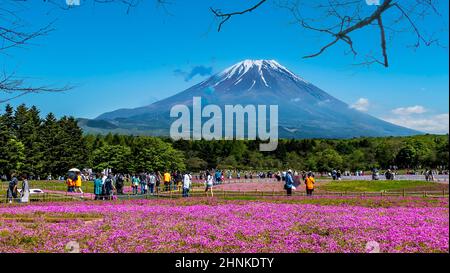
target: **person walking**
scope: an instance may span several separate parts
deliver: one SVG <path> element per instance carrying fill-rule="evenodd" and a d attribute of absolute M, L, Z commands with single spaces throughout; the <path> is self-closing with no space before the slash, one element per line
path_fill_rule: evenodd
<path fill-rule="evenodd" d="M 294 180 L 292 174 L 292 170 L 288 170 L 288 171 L 285 176 L 285 186 L 284 186 L 287 193 L 287 196 L 291 196 L 292 194 L 292 190 L 294 187 Z"/>
<path fill-rule="evenodd" d="M 215 174 L 215 178 L 216 184 L 221 184 L 222 180 L 222 173 L 219 169 L 217 170 L 216 170 Z"/>
<path fill-rule="evenodd" d="M 124 183 L 125 179 L 123 175 L 124 174 L 119 174 L 116 179 L 116 184 L 115 186 L 117 190 L 117 194 L 119 195 L 123 195 L 124 194 L 123 191 Z"/>
<path fill-rule="evenodd" d="M 150 194 L 153 195 L 154 193 L 155 186 L 156 182 L 156 177 L 154 172 L 150 172 L 152 173 L 149 176 L 149 180 L 148 185 Z"/>
<path fill-rule="evenodd" d="M 188 172 L 184 174 L 183 179 L 183 197 L 189 197 L 189 192 L 191 184 L 191 180 L 192 178 L 190 174 Z"/>
<path fill-rule="evenodd" d="M 18 180 L 15 175 L 14 173 L 12 176 L 11 182 L 10 180 L 7 191 L 7 198 L 9 203 L 12 203 L 13 199 L 17 198 L 17 190 Z"/>
<path fill-rule="evenodd" d="M 160 184 L 162 180 L 162 177 L 160 172 L 158 170 L 155 175 L 156 181 L 156 193 L 159 193 L 160 188 Z"/>
<path fill-rule="evenodd" d="M 139 178 L 135 175 L 134 174 L 131 180 L 132 192 L 133 195 L 137 195 L 138 193 L 138 187 L 140 183 L 140 182 Z"/>
<path fill-rule="evenodd" d="M 142 194 L 146 194 L 147 190 L 146 189 L 147 185 L 146 176 L 145 174 L 141 174 L 140 179 L 140 193 Z"/>
<path fill-rule="evenodd" d="M 94 193 L 95 197 L 94 200 L 100 200 L 102 199 L 103 189 L 103 185 L 102 176 L 101 174 L 97 174 L 95 179 L 94 180 Z"/>
<path fill-rule="evenodd" d="M 334 168 L 331 173 L 332 178 L 333 180 L 337 180 L 337 172 Z"/>
<path fill-rule="evenodd" d="M 26 203 L 29 202 L 30 189 L 29 188 L 29 183 L 26 175 L 22 175 L 22 184 L 21 197 L 21 201 L 22 203 Z"/>
<path fill-rule="evenodd" d="M 79 174 L 78 172 L 76 177 L 75 184 L 75 188 L 74 192 L 78 192 L 82 194 L 83 194 L 83 192 L 81 188 L 82 184 L 82 180 L 80 172 Z"/>
<path fill-rule="evenodd" d="M 102 174 L 101 181 L 102 179 L 102 186 L 100 198 L 103 200 L 104 200 L 106 196 L 106 192 L 105 185 L 106 180 L 108 177 L 107 172 L 108 174 L 108 169 L 107 169 L 103 171 Z"/>
<path fill-rule="evenodd" d="M 74 192 L 75 188 L 75 182 L 77 178 L 75 173 L 74 172 L 70 172 L 68 173 L 67 184 L 67 192 Z"/>
<path fill-rule="evenodd" d="M 315 180 L 312 174 L 313 173 L 308 173 L 305 183 L 306 185 L 306 190 L 307 196 L 312 196 L 314 189 Z"/>
<path fill-rule="evenodd" d="M 208 195 L 208 191 L 210 191 L 211 195 L 212 198 L 213 196 L 213 188 L 214 178 L 209 172 L 209 170 L 206 175 L 206 187 L 205 192 L 207 197 Z"/>
<path fill-rule="evenodd" d="M 105 187 L 106 195 L 106 199 L 108 200 L 112 200 L 113 198 L 114 192 L 116 189 L 114 185 L 113 177 L 112 174 L 109 174 L 105 182 L 104 189 Z"/>
<path fill-rule="evenodd" d="M 169 191 L 170 189 L 171 176 L 169 172 L 167 170 L 164 174 L 163 180 L 164 184 L 164 191 Z"/>
<path fill-rule="evenodd" d="M 429 171 L 429 181 L 434 182 L 435 181 L 434 174 L 433 170 L 431 168 Z"/>

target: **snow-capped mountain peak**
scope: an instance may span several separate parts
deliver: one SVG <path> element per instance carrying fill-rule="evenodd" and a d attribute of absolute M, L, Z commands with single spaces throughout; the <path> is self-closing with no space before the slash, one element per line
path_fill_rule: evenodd
<path fill-rule="evenodd" d="M 98 129 L 119 128 L 116 130 L 127 130 L 131 133 L 139 134 L 143 132 L 151 134 L 168 134 L 173 120 L 170 116 L 170 109 L 176 105 L 193 105 L 193 97 L 202 97 L 202 105 L 216 105 L 222 108 L 232 105 L 267 105 L 279 105 L 279 136 L 287 138 L 318 138 L 340 138 L 364 136 L 390 136 L 418 134 L 419 132 L 391 124 L 350 108 L 347 104 L 332 96 L 311 83 L 307 83 L 274 60 L 244 60 L 205 80 L 175 95 L 149 105 L 132 109 L 121 109 L 101 115 L 92 123 L 94 131 Z M 106 121 L 102 123 L 98 121 Z"/>
<path fill-rule="evenodd" d="M 255 84 L 256 78 L 264 86 L 268 88 L 272 88 L 268 79 L 273 78 L 274 75 L 283 76 L 293 81 L 307 83 L 305 80 L 296 75 L 285 67 L 280 64 L 274 60 L 252 60 L 248 59 L 237 63 L 218 74 L 216 76 L 217 81 L 214 86 L 217 86 L 232 81 L 232 85 L 237 85 L 243 82 L 243 79 L 246 77 L 252 78 L 249 90 L 251 90 Z"/>

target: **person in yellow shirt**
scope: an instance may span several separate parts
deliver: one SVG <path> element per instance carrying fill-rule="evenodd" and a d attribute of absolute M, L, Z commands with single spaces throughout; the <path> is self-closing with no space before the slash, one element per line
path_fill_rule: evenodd
<path fill-rule="evenodd" d="M 75 192 L 78 192 L 83 194 L 83 192 L 81 188 L 82 184 L 82 181 L 80 173 L 77 174 L 77 178 L 74 182 L 75 186 Z"/>
<path fill-rule="evenodd" d="M 305 181 L 306 186 L 306 190 L 307 196 L 312 196 L 314 189 L 315 180 L 312 174 L 313 173 L 308 173 L 307 177 Z"/>
<path fill-rule="evenodd" d="M 67 187 L 68 185 L 67 191 L 70 192 L 74 192 L 75 183 L 73 179 L 69 178 L 67 180 Z"/>
<path fill-rule="evenodd" d="M 171 176 L 169 172 L 167 171 L 166 171 L 163 176 L 164 186 L 164 190 L 167 191 L 168 191 L 170 186 Z"/>

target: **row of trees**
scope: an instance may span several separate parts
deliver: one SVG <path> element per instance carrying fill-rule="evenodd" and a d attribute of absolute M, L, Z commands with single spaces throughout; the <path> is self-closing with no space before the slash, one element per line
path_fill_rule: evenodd
<path fill-rule="evenodd" d="M 252 170 L 277 170 L 289 168 L 300 170 L 329 171 L 333 169 L 350 170 L 368 170 L 374 167 L 386 169 L 395 166 L 404 169 L 429 168 L 441 168 L 448 169 L 449 155 L 448 136 L 428 135 L 407 137 L 361 138 L 342 140 L 318 139 L 290 140 L 280 140 L 276 151 L 270 152 L 259 152 L 259 141 L 187 141 L 183 140 L 173 141 L 169 138 L 162 138 L 120 135 L 84 135 L 73 117 L 64 117 L 57 119 L 51 113 L 42 119 L 36 107 L 27 108 L 24 104 L 14 109 L 8 104 L 0 118 L 0 174 L 8 175 L 15 171 L 35 176 L 64 175 L 71 167 L 92 168 L 95 172 L 110 167 L 116 172 L 128 173 L 155 170 L 187 170 L 196 171 L 208 168 Z"/>
<path fill-rule="evenodd" d="M 156 138 L 168 144 L 178 152 L 182 154 L 184 166 L 189 170 L 195 171 L 210 168 L 252 170 L 279 170 L 289 168 L 300 170 L 329 171 L 335 169 L 355 171 L 360 170 L 369 170 L 375 167 L 385 169 L 395 166 L 401 169 L 436 168 L 448 169 L 449 155 L 449 142 L 448 135 L 420 135 L 422 136 L 371 138 L 362 138 L 335 140 L 325 139 L 312 139 L 292 140 L 280 139 L 276 150 L 272 152 L 259 152 L 259 141 L 231 141 L 227 140 L 215 141 L 187 141 L 183 140 L 173 141 L 169 138 Z M 133 159 L 142 156 L 138 153 L 142 148 L 135 149 L 135 144 L 147 139 L 157 141 L 153 138 L 139 137 L 113 134 L 109 134 L 105 136 L 97 135 L 85 136 L 90 150 L 97 151 L 93 153 L 106 154 L 101 149 L 131 149 Z M 101 161 L 94 160 L 94 165 Z"/>
<path fill-rule="evenodd" d="M 280 140 L 277 149 L 272 152 L 258 152 L 259 141 L 177 141 L 173 143 L 174 147 L 186 153 L 186 166 L 191 169 L 199 169 L 207 167 L 250 169 L 264 169 L 269 170 L 290 168 L 300 170 L 328 171 L 335 169 L 354 171 L 359 170 L 369 170 L 375 168 L 389 169 L 395 166 L 400 169 L 437 168 L 448 169 L 449 155 L 449 149 L 448 135 L 424 135 L 420 136 L 373 138 L 361 138 L 334 140 L 326 139 Z"/>
<path fill-rule="evenodd" d="M 31 175 L 59 174 L 67 172 L 67 166 L 78 166 L 84 164 L 85 160 L 88 155 L 82 130 L 78 127 L 77 122 L 73 117 L 64 117 L 57 119 L 51 112 L 43 120 L 40 116 L 39 110 L 35 107 L 28 108 L 24 105 L 18 106 L 15 110 L 9 105 L 7 105 L 4 113 L 0 118 L 0 174 L 4 174 L 8 175 L 14 172 L 19 172 Z"/>
<path fill-rule="evenodd" d="M 10 105 L 6 105 L 4 113 L 0 117 L 0 174 L 22 173 L 34 176 L 44 177 L 50 175 L 55 176 L 67 174 L 68 169 L 75 167 L 80 168 L 91 168 L 97 171 L 110 168 L 117 172 L 138 172 L 148 170 L 185 169 L 183 153 L 174 149 L 171 144 L 157 138 L 145 137 L 116 137 L 120 139 L 117 143 L 113 141 L 109 142 L 106 137 L 84 136 L 82 130 L 73 117 L 63 117 L 57 120 L 51 112 L 43 120 L 40 116 L 39 111 L 35 106 L 28 108 L 23 104 L 14 109 Z"/>

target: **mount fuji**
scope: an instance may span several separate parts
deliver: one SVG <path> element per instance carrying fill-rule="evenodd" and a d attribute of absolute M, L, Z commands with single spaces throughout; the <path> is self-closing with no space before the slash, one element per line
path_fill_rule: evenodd
<path fill-rule="evenodd" d="M 421 134 L 421 132 L 392 124 L 351 108 L 347 104 L 332 96 L 290 71 L 285 67 L 273 60 L 245 60 L 234 65 L 196 85 L 175 95 L 146 106 L 132 109 L 121 109 L 103 114 L 92 120 L 79 119 L 79 124 L 86 132 L 97 133 L 113 132 L 140 135 L 157 135 L 168 136 L 171 124 L 176 118 L 170 118 L 170 109 L 175 105 L 182 104 L 192 107 L 193 97 L 202 97 L 202 105 L 213 104 L 218 105 L 223 109 L 225 105 L 278 105 L 279 117 L 279 136 L 283 138 L 348 138 L 366 136 L 401 136 Z"/>

